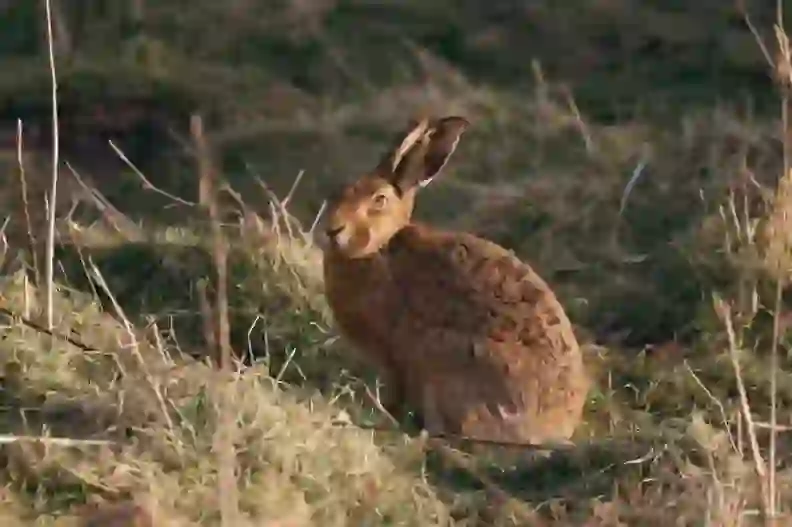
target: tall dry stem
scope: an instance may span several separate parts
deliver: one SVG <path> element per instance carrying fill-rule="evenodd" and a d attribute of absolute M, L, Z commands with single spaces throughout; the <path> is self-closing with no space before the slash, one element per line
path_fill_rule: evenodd
<path fill-rule="evenodd" d="M 763 263 L 775 286 L 772 338 L 770 354 L 770 433 L 768 458 L 767 491 L 768 522 L 772 523 L 779 513 L 777 482 L 778 386 L 780 330 L 783 304 L 782 299 L 792 266 L 792 162 L 789 141 L 789 117 L 790 89 L 792 89 L 792 64 L 789 39 L 784 28 L 783 17 L 783 0 L 778 0 L 775 33 L 777 48 L 776 54 L 773 58 L 758 32 L 745 13 L 745 19 L 761 50 L 771 67 L 773 76 L 780 90 L 781 137 L 783 150 L 783 167 L 772 203 L 764 234 L 764 246 Z"/>
<path fill-rule="evenodd" d="M 777 2 L 777 18 L 775 33 L 778 50 L 773 72 L 780 90 L 781 136 L 783 149 L 783 172 L 779 181 L 768 223 L 767 265 L 775 282 L 775 292 L 772 345 L 770 360 L 771 382 L 771 399 L 769 463 L 769 494 L 770 513 L 774 518 L 778 512 L 776 475 L 777 439 L 777 391 L 779 360 L 780 322 L 782 307 L 782 298 L 792 264 L 792 179 L 789 138 L 789 100 L 792 87 L 792 64 L 789 39 L 784 29 L 782 0 Z"/>
<path fill-rule="evenodd" d="M 52 183 L 48 203 L 48 231 L 46 245 L 45 280 L 46 286 L 46 308 L 47 326 L 50 331 L 54 328 L 53 298 L 54 282 L 53 275 L 53 270 L 57 192 L 59 161 L 59 135 L 57 89 L 58 91 L 53 38 L 53 22 L 51 0 L 45 0 L 46 12 L 48 45 L 52 92 L 52 132 L 53 136 Z"/>
<path fill-rule="evenodd" d="M 191 131 L 195 145 L 198 167 L 201 205 L 207 212 L 210 222 L 212 234 L 212 251 L 216 274 L 216 284 L 215 321 L 217 325 L 215 333 L 217 341 L 213 344 L 217 347 L 218 357 L 218 362 L 224 371 L 230 370 L 232 366 L 232 353 L 230 341 L 230 333 L 228 309 L 227 274 L 227 258 L 228 248 L 222 229 L 217 193 L 217 175 L 206 140 L 201 117 L 194 114 L 191 120 Z"/>
<path fill-rule="evenodd" d="M 232 377 L 232 353 L 230 339 L 230 329 L 228 309 L 227 272 L 227 242 L 223 235 L 217 194 L 218 186 L 217 181 L 218 175 L 212 161 L 210 150 L 206 140 L 201 117 L 193 114 L 190 125 L 192 137 L 195 145 L 199 177 L 199 195 L 201 206 L 208 212 L 212 233 L 212 250 L 216 273 L 215 323 L 216 327 L 214 331 L 207 331 L 207 335 L 212 335 L 216 341 L 208 344 L 214 346 L 218 354 L 218 361 L 221 369 L 218 406 L 218 423 L 215 440 L 218 468 L 218 490 L 220 501 L 221 516 L 223 525 L 231 527 L 236 525 L 239 515 L 236 476 L 236 457 L 233 434 L 237 426 L 234 414 L 233 396 L 235 389 Z"/>
<path fill-rule="evenodd" d="M 38 259 L 36 247 L 36 242 L 31 219 L 28 198 L 27 182 L 24 158 L 23 122 L 20 118 L 17 122 L 17 160 L 19 172 L 21 196 L 23 206 L 31 256 L 33 263 L 33 270 L 37 281 L 41 279 L 40 269 L 38 263 Z"/>
<path fill-rule="evenodd" d="M 771 517 L 768 485 L 767 466 L 760 448 L 756 433 L 757 428 L 753 419 L 742 372 L 740 361 L 741 344 L 738 340 L 733 321 L 733 314 L 729 305 L 719 297 L 714 296 L 713 301 L 714 309 L 724 326 L 728 342 L 728 350 L 736 381 L 740 405 L 740 412 L 745 423 L 745 428 L 749 441 L 754 471 L 759 482 L 762 501 L 763 515 L 767 518 Z"/>

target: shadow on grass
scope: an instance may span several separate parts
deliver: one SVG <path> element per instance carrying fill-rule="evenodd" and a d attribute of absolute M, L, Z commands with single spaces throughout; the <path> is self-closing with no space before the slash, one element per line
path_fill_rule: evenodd
<path fill-rule="evenodd" d="M 334 334 L 330 332 L 324 300 L 308 273 L 282 258 L 264 244 L 251 249 L 233 243 L 229 256 L 229 309 L 232 347 L 243 364 L 265 363 L 274 378 L 309 391 L 317 390 L 326 395 L 342 389 L 340 377 L 356 378 L 367 375 L 354 359 L 333 349 Z M 207 329 L 214 324 L 214 315 L 206 310 L 214 310 L 214 267 L 211 254 L 199 243 L 146 242 L 126 242 L 112 247 L 60 246 L 57 255 L 60 282 L 97 298 L 105 312 L 119 318 L 113 299 L 136 328 L 155 329 L 168 347 L 200 360 L 215 356 L 207 346 Z M 98 269 L 113 298 L 109 297 L 99 281 L 85 270 L 93 265 Z"/>

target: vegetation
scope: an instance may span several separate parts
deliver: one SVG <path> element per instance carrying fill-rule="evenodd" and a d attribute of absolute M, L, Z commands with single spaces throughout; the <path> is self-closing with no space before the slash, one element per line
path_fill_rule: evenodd
<path fill-rule="evenodd" d="M 3 245 L 0 282 L 1 518 L 8 525 L 84 525 L 96 513 L 161 525 L 586 525 L 763 525 L 774 510 L 784 526 L 792 517 L 792 363 L 790 357 L 788 279 L 790 266 L 788 121 L 782 108 L 791 69 L 779 15 L 768 3 L 746 6 L 750 16 L 722 0 L 676 1 L 453 2 L 335 0 L 52 2 L 59 103 L 60 166 L 53 331 L 46 330 L 43 272 L 52 141 L 47 22 L 42 2 L 0 2 L 0 160 Z M 451 441 L 450 445 L 396 428 L 376 406 L 376 379 L 337 336 L 322 293 L 321 258 L 311 230 L 327 189 L 368 169 L 407 115 L 464 113 L 474 124 L 442 179 L 424 191 L 416 215 L 451 228 L 468 229 L 504 244 L 532 263 L 557 291 L 575 324 L 597 382 L 574 447 L 526 452 Z M 228 306 L 231 346 L 244 361 L 234 373 L 218 369 L 217 297 Z M 217 224 L 229 245 L 226 302 L 217 288 Z M 217 222 L 203 205 L 214 172 L 226 183 Z M 190 128 L 192 114 L 202 115 L 208 151 Z"/>

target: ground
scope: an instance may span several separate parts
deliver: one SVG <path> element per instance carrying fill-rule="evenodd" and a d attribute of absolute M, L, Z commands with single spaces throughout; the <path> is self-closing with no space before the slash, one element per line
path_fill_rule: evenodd
<path fill-rule="evenodd" d="M 116 2 L 53 3 L 61 155 L 55 270 L 55 337 L 46 333 L 43 269 L 47 195 L 51 174 L 51 107 L 45 13 L 40 3 L 0 2 L 0 78 L 0 169 L 8 182 L 0 193 L 6 243 L 2 254 L 0 352 L 2 419 L 0 516 L 9 525 L 86 525 L 93 514 L 108 514 L 122 525 L 315 525 L 759 525 L 767 508 L 780 509 L 778 526 L 792 522 L 791 420 L 792 392 L 787 299 L 789 177 L 784 174 L 782 93 L 756 36 L 776 59 L 775 9 L 746 2 L 747 14 L 730 2 L 548 1 L 372 3 L 359 0 L 235 2 Z M 321 254 L 310 229 L 328 188 L 369 169 L 407 117 L 423 112 L 464 114 L 472 123 L 445 174 L 422 193 L 416 216 L 447 227 L 470 230 L 515 250 L 551 284 L 571 317 L 595 382 L 574 447 L 517 453 L 442 444 L 393 426 L 371 401 L 377 379 L 338 336 L 322 294 Z M 233 348 L 248 361 L 234 375 L 212 366 L 214 275 L 210 221 L 199 205 L 199 168 L 188 126 L 193 112 L 203 116 L 213 165 L 232 190 L 223 194 L 223 230 L 230 243 L 228 307 Z M 779 422 L 772 428 L 773 377 Z M 236 485 L 229 484 L 223 469 L 234 467 Z"/>

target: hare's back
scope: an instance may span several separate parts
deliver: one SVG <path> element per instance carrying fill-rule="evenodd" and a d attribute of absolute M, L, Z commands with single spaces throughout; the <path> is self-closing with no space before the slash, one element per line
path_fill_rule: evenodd
<path fill-rule="evenodd" d="M 400 356 L 423 386 L 429 386 L 445 426 L 467 435 L 509 437 L 515 440 L 537 440 L 568 437 L 579 420 L 589 386 L 579 347 L 569 320 L 553 292 L 532 268 L 498 245 L 467 234 L 447 234 L 419 229 L 400 233 L 396 241 L 402 245 L 389 248 L 392 275 L 402 296 L 403 310 L 400 323 L 394 328 L 394 340 Z"/>
<path fill-rule="evenodd" d="M 580 354 L 570 321 L 554 293 L 547 284 L 528 264 L 521 261 L 511 252 L 496 244 L 466 233 L 447 233 L 416 225 L 405 229 L 397 235 L 389 248 L 389 259 L 395 289 L 402 291 L 405 313 L 424 327 L 436 327 L 457 333 L 470 335 L 470 340 L 482 341 L 509 355 L 508 360 L 516 361 L 520 355 L 529 354 L 541 363 L 551 355 L 559 359 L 564 356 Z"/>

